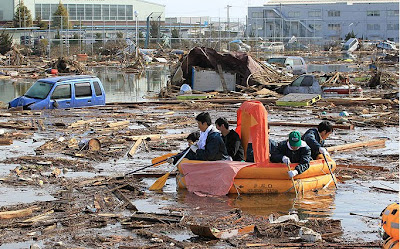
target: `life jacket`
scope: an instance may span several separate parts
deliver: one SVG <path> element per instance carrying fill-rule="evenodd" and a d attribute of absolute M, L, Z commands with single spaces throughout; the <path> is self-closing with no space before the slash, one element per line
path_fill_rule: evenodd
<path fill-rule="evenodd" d="M 385 249 L 399 249 L 399 241 L 389 237 L 389 238 L 385 240 L 382 248 Z"/>
<path fill-rule="evenodd" d="M 396 241 L 400 240 L 399 239 L 399 204 L 397 203 L 393 203 L 389 205 L 382 211 L 381 215 L 382 217 L 382 226 L 386 233 L 388 235 Z"/>

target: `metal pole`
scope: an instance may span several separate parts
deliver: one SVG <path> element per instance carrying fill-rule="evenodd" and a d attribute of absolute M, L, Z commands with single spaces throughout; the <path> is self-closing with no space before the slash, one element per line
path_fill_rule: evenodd
<path fill-rule="evenodd" d="M 139 44 L 138 41 L 138 13 L 139 12 L 135 11 L 135 22 L 136 26 L 135 31 L 135 37 L 136 41 L 135 48 L 135 56 L 137 59 L 138 53 Z"/>
<path fill-rule="evenodd" d="M 48 40 L 49 44 L 48 45 L 49 49 L 48 56 L 49 60 L 51 57 L 51 15 L 49 15 L 49 19 L 48 32 L 49 30 L 48 35 Z"/>
<path fill-rule="evenodd" d="M 61 22 L 61 28 L 60 39 L 60 43 L 61 45 L 60 44 L 61 52 L 61 57 L 63 57 L 63 34 L 62 36 L 63 30 L 63 16 L 60 16 L 61 20 L 60 18 Z"/>

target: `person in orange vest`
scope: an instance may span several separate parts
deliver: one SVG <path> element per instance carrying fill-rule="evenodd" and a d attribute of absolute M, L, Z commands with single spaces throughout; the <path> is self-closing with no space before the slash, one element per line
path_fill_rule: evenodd
<path fill-rule="evenodd" d="M 386 239 L 390 236 L 393 240 L 398 241 L 399 239 L 399 203 L 393 203 L 389 205 L 382 211 L 381 215 L 382 219 L 381 225 L 385 232 L 382 237 L 384 238 L 382 239 Z"/>

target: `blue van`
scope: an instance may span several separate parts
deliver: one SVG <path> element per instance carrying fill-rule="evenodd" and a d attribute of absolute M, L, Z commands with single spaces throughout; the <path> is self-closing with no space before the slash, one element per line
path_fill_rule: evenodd
<path fill-rule="evenodd" d="M 36 110 L 62 108 L 71 108 L 100 105 L 105 105 L 105 92 L 101 82 L 98 77 L 86 75 L 77 75 L 73 76 L 68 76 L 48 78 L 40 79 L 31 86 L 25 94 L 9 102 L 9 108 L 17 107 L 21 107 L 25 110 Z"/>

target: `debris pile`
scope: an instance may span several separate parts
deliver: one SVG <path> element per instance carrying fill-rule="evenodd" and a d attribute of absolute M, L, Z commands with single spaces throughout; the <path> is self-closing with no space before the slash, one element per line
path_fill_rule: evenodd
<path fill-rule="evenodd" d="M 65 57 L 61 57 L 56 60 L 51 62 L 47 65 L 47 68 L 57 69 L 59 73 L 65 73 L 82 74 L 86 74 L 88 73 L 85 68 L 83 64 L 74 60 L 69 59 Z"/>

